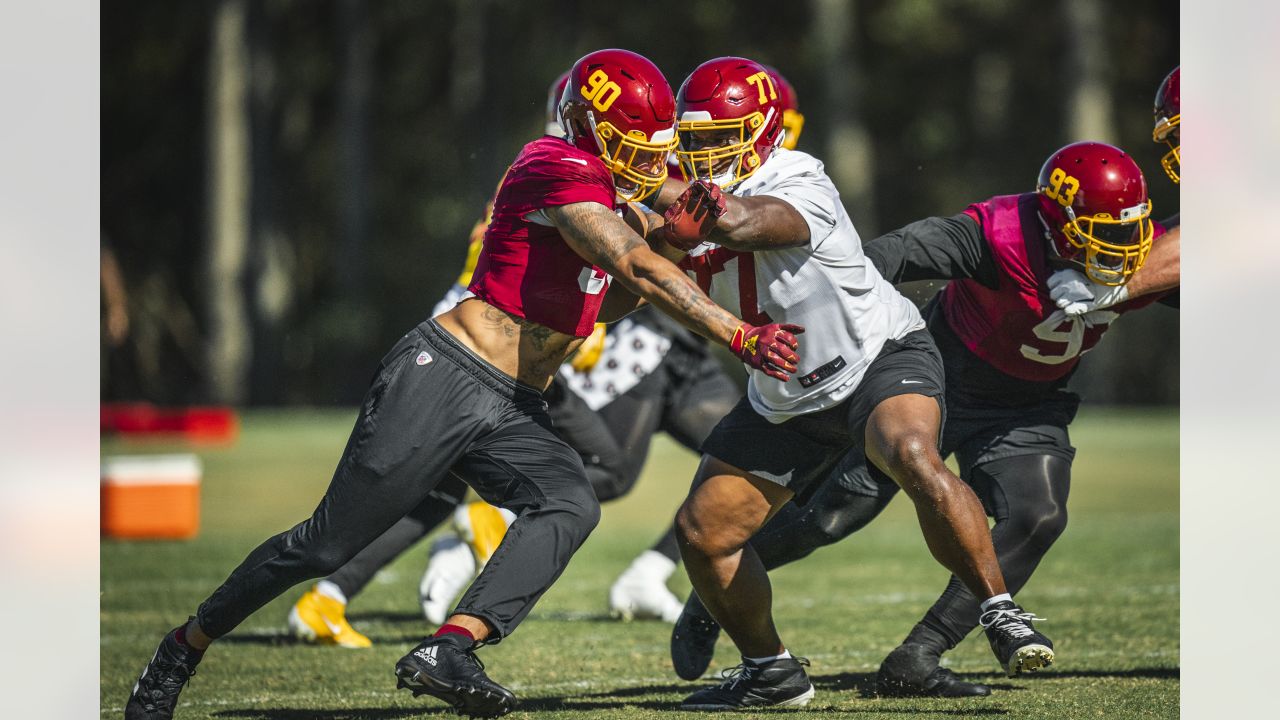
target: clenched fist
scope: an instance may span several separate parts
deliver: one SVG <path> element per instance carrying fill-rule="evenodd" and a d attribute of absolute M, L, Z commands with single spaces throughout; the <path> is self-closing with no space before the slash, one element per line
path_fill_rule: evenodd
<path fill-rule="evenodd" d="M 790 377 L 789 373 L 796 372 L 799 358 L 796 352 L 799 343 L 795 336 L 804 333 L 804 328 L 798 325 L 773 323 L 761 326 L 752 326 L 744 323 L 738 327 L 730 343 L 730 350 L 748 366 L 759 370 L 785 383 Z"/>
<path fill-rule="evenodd" d="M 682 194 L 667 209 L 664 214 L 665 223 L 661 231 L 663 239 L 672 246 L 687 252 L 703 242 L 715 226 L 716 222 L 725 212 L 726 208 L 724 195 L 719 187 L 710 181 L 703 179 L 690 184 Z"/>

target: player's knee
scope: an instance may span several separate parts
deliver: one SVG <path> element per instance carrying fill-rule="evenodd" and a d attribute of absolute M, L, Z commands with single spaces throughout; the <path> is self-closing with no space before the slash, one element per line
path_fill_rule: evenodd
<path fill-rule="evenodd" d="M 554 500 L 555 504 L 572 519 L 572 526 L 585 538 L 598 524 L 601 516 L 600 505 L 595 493 L 590 485 L 583 483 L 558 493 Z"/>
<path fill-rule="evenodd" d="M 679 508 L 676 515 L 675 524 L 676 535 L 682 550 L 689 550 L 702 555 L 710 556 L 715 554 L 715 545 L 710 530 L 698 515 L 687 502 Z"/>
<path fill-rule="evenodd" d="M 913 498 L 919 495 L 936 495 L 948 491 L 948 473 L 941 472 L 944 466 L 938 453 L 935 439 L 923 433 L 905 433 L 893 439 L 888 445 L 885 460 L 889 467 L 885 468 Z"/>
<path fill-rule="evenodd" d="M 1019 524 L 1024 528 L 1029 544 L 1043 552 L 1048 550 L 1065 531 L 1067 524 L 1067 512 L 1064 506 L 1047 508 L 1039 508 L 1025 517 L 1019 519 Z"/>

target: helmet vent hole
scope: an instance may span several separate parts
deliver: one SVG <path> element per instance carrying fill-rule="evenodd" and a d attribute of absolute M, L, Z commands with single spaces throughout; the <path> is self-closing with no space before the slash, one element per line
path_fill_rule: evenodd
<path fill-rule="evenodd" d="M 1104 158 L 1104 159 L 1101 160 L 1101 164 L 1105 165 L 1108 164 L 1108 160 Z"/>

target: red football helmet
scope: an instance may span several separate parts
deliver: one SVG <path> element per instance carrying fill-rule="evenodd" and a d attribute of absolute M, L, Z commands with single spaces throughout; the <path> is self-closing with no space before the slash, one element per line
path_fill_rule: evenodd
<path fill-rule="evenodd" d="M 557 137 L 563 137 L 565 133 L 559 117 L 559 102 L 569 78 L 569 71 L 565 71 L 550 85 L 546 102 L 545 121 L 545 134 Z"/>
<path fill-rule="evenodd" d="M 680 143 L 677 153 L 684 177 L 690 181 L 696 178 L 709 179 L 724 188 L 729 188 L 747 178 L 762 166 L 783 136 L 781 95 L 772 76 L 762 65 L 741 57 L 723 57 L 708 61 L 697 67 L 682 84 L 677 97 Z"/>
<path fill-rule="evenodd" d="M 798 141 L 804 122 L 804 115 L 798 110 L 798 98 L 792 85 L 772 66 L 764 65 L 765 70 L 769 72 L 775 83 L 779 94 L 779 98 L 783 111 L 782 124 L 785 131 L 781 145 L 784 149 L 793 150 L 797 147 Z"/>
<path fill-rule="evenodd" d="M 1100 142 L 1077 142 L 1062 148 L 1049 157 L 1040 170 L 1035 191 L 1040 195 L 1041 216 L 1050 232 L 1053 246 L 1059 257 L 1082 265 L 1086 275 L 1096 283 L 1113 286 L 1124 284 L 1144 263 L 1152 245 L 1153 227 L 1150 219 L 1151 207 L 1145 180 L 1140 169 L 1131 157 L 1118 148 Z"/>
<path fill-rule="evenodd" d="M 667 159 L 676 145 L 674 96 L 667 80 L 654 64 L 639 54 L 622 49 L 607 49 L 592 52 L 578 60 L 572 67 L 559 104 L 559 113 L 569 142 L 583 151 L 598 155 L 611 170 L 618 196 L 628 201 L 639 201 L 656 191 L 667 179 Z"/>
<path fill-rule="evenodd" d="M 1171 148 L 1161 159 L 1162 167 L 1175 184 L 1180 182 L 1180 66 L 1174 69 L 1163 81 L 1159 87 L 1154 102 L 1154 113 L 1155 123 L 1153 133 L 1153 140 L 1158 143 L 1163 142 Z"/>

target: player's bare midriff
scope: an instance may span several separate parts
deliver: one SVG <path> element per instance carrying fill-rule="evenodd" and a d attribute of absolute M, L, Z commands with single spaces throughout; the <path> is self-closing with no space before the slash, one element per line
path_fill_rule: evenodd
<path fill-rule="evenodd" d="M 477 298 L 468 298 L 450 310 L 436 317 L 436 321 L 459 341 L 484 360 L 502 372 L 522 383 L 544 390 L 549 384 L 562 362 L 583 343 L 583 338 L 565 334 L 498 309 Z"/>

